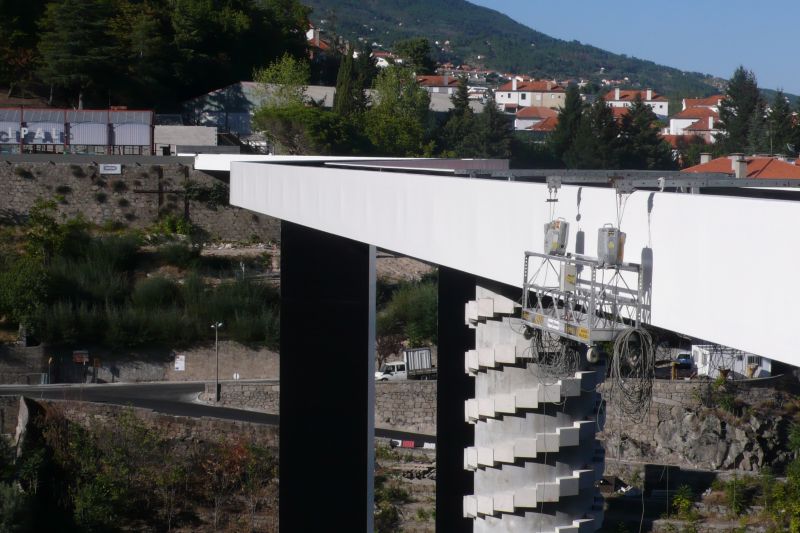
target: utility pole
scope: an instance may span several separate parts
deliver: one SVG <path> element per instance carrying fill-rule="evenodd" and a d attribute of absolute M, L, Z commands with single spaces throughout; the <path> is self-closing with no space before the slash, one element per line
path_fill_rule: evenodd
<path fill-rule="evenodd" d="M 219 353 L 218 336 L 218 332 L 219 328 L 223 326 L 223 322 L 216 322 L 211 325 L 211 328 L 215 330 L 215 358 L 216 362 L 215 383 L 215 403 L 219 403 L 220 399 L 219 368 Z"/>

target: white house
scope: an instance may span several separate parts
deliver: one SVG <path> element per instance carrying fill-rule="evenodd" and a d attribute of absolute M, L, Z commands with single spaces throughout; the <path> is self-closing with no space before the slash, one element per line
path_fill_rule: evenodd
<path fill-rule="evenodd" d="M 740 378 L 750 378 L 769 377 L 771 373 L 771 363 L 770 359 L 731 348 L 715 345 L 692 345 L 692 356 L 697 369 L 697 374 L 707 376 L 711 378 L 716 378 L 725 370 L 730 372 L 731 377 Z"/>
<path fill-rule="evenodd" d="M 458 78 L 446 75 L 419 75 L 415 77 L 420 87 L 424 88 L 428 93 L 439 93 L 451 95 L 456 91 L 458 84 Z"/>
<path fill-rule="evenodd" d="M 515 130 L 527 130 L 538 124 L 548 118 L 553 118 L 558 116 L 558 112 L 550 108 L 538 106 L 533 106 L 529 107 L 524 107 L 515 113 L 515 120 L 514 124 Z"/>
<path fill-rule="evenodd" d="M 649 105 L 655 114 L 661 118 L 666 118 L 669 113 L 669 103 L 667 98 L 655 92 L 651 89 L 647 89 L 643 91 L 635 90 L 623 90 L 619 88 L 615 88 L 604 96 L 608 105 L 612 107 L 630 107 L 637 94 L 640 95 L 645 104 Z"/>
<path fill-rule="evenodd" d="M 565 90 L 553 81 L 521 81 L 515 76 L 511 81 L 499 87 L 495 92 L 495 98 L 499 108 L 508 111 L 515 111 L 519 108 L 532 106 L 559 109 L 563 107 L 565 98 Z"/>

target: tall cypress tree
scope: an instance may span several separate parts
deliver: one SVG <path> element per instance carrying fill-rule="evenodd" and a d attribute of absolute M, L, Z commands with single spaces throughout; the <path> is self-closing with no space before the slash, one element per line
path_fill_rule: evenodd
<path fill-rule="evenodd" d="M 571 146 L 564 155 L 564 160 L 569 168 L 593 169 L 605 169 L 616 168 L 619 163 L 619 128 L 612 111 L 603 98 L 599 97 L 588 109 L 583 112 L 575 139 Z"/>
<path fill-rule="evenodd" d="M 727 152 L 743 152 L 748 144 L 749 130 L 756 107 L 762 100 L 754 73 L 740 66 L 734 73 L 727 87 L 725 97 L 720 104 L 720 120 L 723 132 L 719 139 Z"/>
<path fill-rule="evenodd" d="M 363 110 L 359 108 L 362 100 L 358 95 L 360 91 L 357 82 L 353 59 L 351 51 L 347 50 L 341 60 L 337 77 L 336 88 L 333 105 L 333 111 L 343 117 L 349 117 Z"/>
<path fill-rule="evenodd" d="M 566 154 L 573 144 L 579 130 L 584 105 L 581 98 L 578 88 L 573 85 L 567 88 L 564 106 L 559 112 L 558 117 L 558 124 L 550 138 L 550 144 L 552 152 L 557 160 L 563 161 Z"/>
<path fill-rule="evenodd" d="M 797 151 L 794 145 L 793 130 L 793 122 L 792 111 L 787 99 L 782 90 L 777 90 L 768 115 L 768 125 L 771 148 L 769 152 L 777 154 L 793 154 Z"/>
<path fill-rule="evenodd" d="M 765 116 L 766 111 L 762 102 L 758 102 L 750 116 L 748 124 L 748 132 L 746 148 L 747 153 L 754 154 L 758 154 L 771 153 L 771 141 L 769 133 L 769 125 Z"/>
<path fill-rule="evenodd" d="M 95 89 L 101 90 L 107 87 L 115 68 L 113 50 L 107 30 L 107 25 L 112 13 L 110 2 L 106 0 L 64 0 L 60 2 L 53 2 L 47 5 L 44 15 L 40 22 L 41 36 L 39 47 L 43 62 L 41 74 L 44 81 L 67 90 L 76 98 L 78 107 L 82 109 L 86 92 Z"/>
<path fill-rule="evenodd" d="M 472 157 L 495 158 L 507 158 L 511 156 L 511 147 L 512 137 L 511 122 L 500 113 L 492 91 L 488 91 L 488 97 L 483 110 L 476 118 L 474 126 L 465 143 L 465 148 Z"/>
<path fill-rule="evenodd" d="M 468 90 L 466 78 L 460 77 L 458 83 L 456 91 L 450 99 L 454 107 L 448 112 L 447 120 L 441 130 L 439 142 L 444 156 L 467 157 L 473 156 L 474 147 L 470 147 L 467 141 L 475 126 L 475 116 L 469 105 Z"/>
<path fill-rule="evenodd" d="M 641 99 L 641 94 L 636 94 L 628 113 L 624 116 L 622 121 L 620 139 L 622 146 L 620 153 L 620 161 L 623 168 L 641 170 L 666 170 L 675 168 L 676 164 L 672 156 L 671 148 L 660 136 L 658 119 L 650 107 Z"/>

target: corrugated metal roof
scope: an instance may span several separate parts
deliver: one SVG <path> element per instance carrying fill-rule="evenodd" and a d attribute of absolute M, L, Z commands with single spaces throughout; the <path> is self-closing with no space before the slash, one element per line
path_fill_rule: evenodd
<path fill-rule="evenodd" d="M 0 108 L 0 122 L 20 122 L 21 116 L 21 110 L 14 108 Z"/>
<path fill-rule="evenodd" d="M 108 112 L 100 110 L 72 110 L 66 112 L 66 121 L 70 123 L 97 123 L 108 124 Z"/>
<path fill-rule="evenodd" d="M 25 108 L 23 111 L 23 122 L 39 122 L 58 123 L 56 122 L 64 123 L 64 112 L 60 110 L 44 109 L 37 109 Z"/>
<path fill-rule="evenodd" d="M 153 115 L 151 111 L 131 111 L 128 110 L 124 111 L 110 111 L 110 122 L 114 124 L 140 124 L 151 125 L 152 123 Z"/>

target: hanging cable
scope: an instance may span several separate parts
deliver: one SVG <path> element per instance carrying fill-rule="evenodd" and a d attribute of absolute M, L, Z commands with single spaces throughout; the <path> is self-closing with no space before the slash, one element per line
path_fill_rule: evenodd
<path fill-rule="evenodd" d="M 614 351 L 611 370 L 611 381 L 612 397 L 617 404 L 619 412 L 635 423 L 641 422 L 649 410 L 652 394 L 652 388 L 655 371 L 653 342 L 650 335 L 644 328 L 629 328 L 621 333 L 617 338 L 614 344 Z"/>

